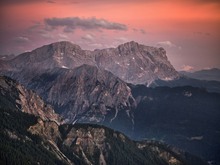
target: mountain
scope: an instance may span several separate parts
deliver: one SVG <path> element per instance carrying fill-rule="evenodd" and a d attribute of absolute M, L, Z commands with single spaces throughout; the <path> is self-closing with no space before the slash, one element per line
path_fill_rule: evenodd
<path fill-rule="evenodd" d="M 159 48 L 151 47 L 139 44 L 133 41 L 120 45 L 114 49 L 112 48 L 100 50 L 96 50 L 92 53 L 95 54 L 95 60 L 98 66 L 110 71 L 117 76 L 127 83 L 138 84 L 145 84 L 150 85 L 154 81 L 158 79 L 165 80 L 171 80 L 175 79 L 179 77 L 179 75 L 167 59 L 166 52 L 163 48 Z"/>
<path fill-rule="evenodd" d="M 29 89 L 33 90 L 63 118 L 63 123 L 96 123 L 107 126 L 122 132 L 136 140 L 149 139 L 157 139 L 176 146 L 203 158 L 208 161 L 213 161 L 220 162 L 219 141 L 219 120 L 220 98 L 218 93 L 214 93 L 219 90 L 218 83 L 212 86 L 209 81 L 203 81 L 179 76 L 166 59 L 165 53 L 162 48 L 154 48 L 141 45 L 134 42 L 129 42 L 114 48 L 90 51 L 82 50 L 79 46 L 66 42 L 59 42 L 42 47 L 30 52 L 21 55 L 12 60 L 6 61 L 0 65 L 1 69 L 1 73 L 9 76 L 17 80 Z M 143 70 L 143 77 L 139 75 L 140 72 L 136 68 L 145 64 L 150 67 L 145 73 Z M 124 69 L 121 69 L 127 59 L 135 60 Z M 154 70 L 156 66 L 161 68 L 162 71 L 157 72 Z M 206 87 L 212 88 L 212 94 L 206 91 Z M 158 85 L 163 86 L 171 86 L 172 88 L 166 87 L 154 87 Z M 198 86 L 202 88 L 191 87 L 182 85 Z M 129 80 L 126 79 L 123 75 L 129 75 Z M 204 86 L 204 82 L 208 82 L 208 86 Z M 124 80 L 132 83 L 128 85 Z M 144 85 L 135 85 L 139 82 Z M 155 86 L 150 89 L 149 86 Z M 145 60 L 144 64 L 140 63 Z"/>
<path fill-rule="evenodd" d="M 201 71 L 191 72 L 187 72 L 181 71 L 180 74 L 182 74 L 188 77 L 201 80 L 214 81 L 220 81 L 220 69 L 216 68 L 211 68 L 213 69 L 199 70 Z"/>
<path fill-rule="evenodd" d="M 206 165 L 208 164 L 199 158 L 187 153 L 161 143 L 148 141 L 138 142 L 131 140 L 121 133 L 102 126 L 85 124 L 69 125 L 58 125 L 53 121 L 44 121 L 34 116 L 18 111 L 10 109 L 7 110 L 0 108 L 0 116 L 2 120 L 0 120 L 0 164 L 15 164 L 19 165 L 32 164 L 44 164 L 75 165 L 84 164 L 82 165 L 103 164 L 109 165 L 107 164 L 117 165 L 125 163 L 131 165 L 141 164 L 162 165 Z"/>
<path fill-rule="evenodd" d="M 19 55 L 15 58 L 6 62 L 4 62 L 8 65 L 8 69 L 17 71 L 23 69 L 36 69 L 40 71 L 40 70 L 51 69 L 58 67 L 59 68 L 74 68 L 79 66 L 83 64 L 92 64 L 94 63 L 92 57 L 90 57 L 91 55 L 90 51 L 83 50 L 77 45 L 73 44 L 69 42 L 59 42 L 55 43 L 51 43 L 53 44 L 43 46 L 34 50 L 33 51 L 24 53 Z"/>
<path fill-rule="evenodd" d="M 220 129 L 219 127 L 220 123 L 220 94 L 216 93 L 209 93 L 204 89 L 187 86 L 183 87 L 173 87 L 175 88 L 166 87 L 148 88 L 144 85 L 132 86 L 131 84 L 132 94 L 136 101 L 137 107 L 134 112 L 134 121 L 135 125 L 134 130 L 135 139 L 152 139 L 165 142 L 165 143 L 173 145 L 204 158 L 205 160 L 209 161 L 220 162 L 220 133 L 219 135 Z"/>
<path fill-rule="evenodd" d="M 190 78 L 186 76 L 182 76 L 177 79 L 171 81 L 155 80 L 154 83 L 151 84 L 150 87 L 159 87 L 157 86 L 166 87 L 180 87 L 188 86 L 197 87 L 205 89 L 210 92 L 216 93 L 220 93 L 220 82 L 216 81 L 199 80 L 199 79 Z"/>
<path fill-rule="evenodd" d="M 30 91 L 26 93 L 22 92 L 25 88 L 9 78 L 5 77 L 1 77 L 0 86 L 1 91 L 0 108 L 0 163 L 3 164 L 54 164 L 66 165 L 83 164 L 87 165 L 98 164 L 112 164 L 116 165 L 121 164 L 148 164 L 155 165 L 159 164 L 164 165 L 207 165 L 207 163 L 195 156 L 159 142 L 145 141 L 133 141 L 123 134 L 103 126 L 87 124 L 64 125 L 60 124 L 56 121 L 45 118 L 45 115 L 35 113 L 35 111 L 30 111 L 26 112 L 26 107 L 21 105 L 20 101 L 21 99 L 21 95 L 23 100 L 29 100 L 24 103 L 32 109 L 31 105 L 35 107 L 39 111 L 45 111 L 40 109 L 48 106 L 42 102 L 44 106 L 43 107 L 35 106 L 39 104 L 39 98 L 30 100 L 30 96 L 25 94 L 30 93 Z M 48 108 L 47 111 L 51 112 Z"/>
<path fill-rule="evenodd" d="M 21 54 L 12 59 L 6 60 L 0 60 L 0 74 L 9 76 L 16 79 L 25 84 L 26 82 L 22 81 L 22 78 L 28 76 L 27 74 L 33 75 L 37 73 L 43 73 L 47 70 L 50 70 L 55 68 L 74 69 L 84 64 L 97 67 L 101 69 L 109 71 L 122 80 L 127 83 L 136 84 L 143 84 L 150 87 L 159 86 L 168 86 L 172 87 L 179 86 L 185 86 L 190 85 L 190 86 L 206 88 L 211 92 L 220 92 L 220 83 L 215 81 L 207 81 L 201 80 L 201 81 L 194 79 L 196 78 L 208 80 L 218 80 L 219 74 L 218 68 L 208 71 L 205 70 L 194 74 L 185 73 L 187 77 L 183 74 L 176 71 L 170 63 L 166 55 L 166 51 L 162 48 L 157 48 L 143 45 L 133 41 L 120 45 L 115 48 L 97 49 L 93 51 L 85 50 L 81 49 L 78 45 L 65 41 L 62 41 L 43 46 L 32 51 Z M 19 78 L 13 75 L 15 74 L 20 75 Z M 29 72 L 33 70 L 33 74 Z"/>
<path fill-rule="evenodd" d="M 129 133 L 133 126 L 133 111 L 135 107 L 135 101 L 131 94 L 131 91 L 127 84 L 106 70 L 100 69 L 94 66 L 87 65 L 83 65 L 74 69 L 58 68 L 44 71 L 43 73 L 35 72 L 31 70 L 26 71 L 22 72 L 27 76 L 21 77 L 20 78 L 20 74 L 14 75 L 12 76 L 16 77 L 24 82 L 25 86 L 37 92 L 47 103 L 51 104 L 55 108 L 56 112 L 60 114 L 64 119 L 64 123 L 84 122 L 97 123 L 104 124 L 111 127 L 118 127 L 119 130 Z"/>
<path fill-rule="evenodd" d="M 43 141 L 41 137 L 31 134 L 28 130 L 30 126 L 36 124 L 38 119 L 37 117 L 26 113 L 24 113 L 19 110 L 10 108 L 11 109 L 6 109 L 1 106 L 0 109 L 0 118 L 1 116 L 0 125 L 0 164 L 5 165 L 26 165 L 31 164 L 35 165 L 40 164 L 46 165 L 47 164 L 56 165 L 58 164 L 63 165 L 67 165 L 68 163 L 67 159 L 61 155 L 59 151 L 55 149 L 55 147 L 49 141 Z"/>
<path fill-rule="evenodd" d="M 45 122 L 46 121 L 50 121 L 57 125 L 60 125 L 60 117 L 55 113 L 51 106 L 45 103 L 37 94 L 30 90 L 26 89 L 26 88 L 10 78 L 4 76 L 0 76 L 0 137 L 0 164 L 40 164 L 67 164 L 68 162 L 65 156 L 62 155 L 49 141 L 45 142 L 38 136 L 32 134 L 27 130 L 30 126 L 35 124 L 39 121 Z"/>
<path fill-rule="evenodd" d="M 92 66 L 87 65 L 83 65 L 79 67 L 71 70 L 70 69 L 58 68 L 51 70 L 37 76 L 30 80 L 29 88 L 34 88 L 46 101 L 51 103 L 56 110 L 64 119 L 65 123 L 86 122 L 103 124 L 112 128 L 122 131 L 134 139 L 138 140 L 149 139 L 157 140 L 166 142 L 167 144 L 171 144 L 203 158 L 208 161 L 219 161 L 220 153 L 218 149 L 220 146 L 219 127 L 218 129 L 220 114 L 220 95 L 217 93 L 210 93 L 201 88 L 187 87 L 177 87 L 173 88 L 165 87 L 149 88 L 143 85 L 128 85 L 107 71 L 102 70 Z M 86 107 L 84 103 L 88 103 L 91 106 Z M 116 107 L 118 111 L 116 114 Z"/>
<path fill-rule="evenodd" d="M 175 70 L 168 60 L 166 56 L 166 52 L 163 48 L 159 48 L 151 47 L 139 44 L 133 41 L 120 45 L 116 48 L 111 48 L 99 50 L 90 51 L 86 50 L 82 50 L 78 45 L 73 44 L 69 42 L 64 41 L 62 42 L 52 43 L 52 44 L 41 47 L 29 52 L 24 53 L 9 61 L 4 61 L 4 67 L 1 67 L 1 70 L 10 71 L 19 71 L 24 70 L 33 69 L 41 71 L 46 69 L 61 68 L 66 68 L 73 69 L 81 65 L 85 64 L 95 66 L 102 69 L 107 70 L 111 72 L 118 77 L 126 82 L 136 84 L 145 84 L 150 85 L 153 81 L 158 79 L 165 80 L 172 80 L 178 78 L 179 76 L 178 72 Z"/>
<path fill-rule="evenodd" d="M 0 92 L 1 90 L 0 97 L 0 108 L 11 109 L 16 109 L 26 113 L 32 114 L 40 117 L 45 120 L 52 120 L 58 123 L 59 123 L 61 119 L 60 118 L 54 111 L 50 105 L 44 103 L 44 101 L 34 92 L 30 90 L 28 90 L 23 86 L 16 82 L 16 81 L 4 76 L 0 76 Z"/>
<path fill-rule="evenodd" d="M 130 140 L 128 137 L 121 133 L 102 126 L 87 124 L 65 125 L 61 125 L 55 135 L 51 136 L 50 129 L 43 129 L 40 127 L 45 127 L 41 124 L 36 124 L 28 129 L 33 133 L 42 136 L 51 137 L 51 140 L 58 141 L 57 143 L 62 152 L 72 161 L 76 164 L 116 164 L 128 164 L 133 165 L 140 164 L 148 164 L 155 165 L 159 164 L 164 165 L 188 165 L 193 164 L 204 165 L 208 163 L 206 163 L 197 157 L 190 155 L 192 154 L 187 153 L 166 145 L 162 143 L 147 141 L 138 142 Z M 50 123 L 47 124 L 47 126 L 50 127 Z M 57 138 L 61 140 L 60 144 Z"/>

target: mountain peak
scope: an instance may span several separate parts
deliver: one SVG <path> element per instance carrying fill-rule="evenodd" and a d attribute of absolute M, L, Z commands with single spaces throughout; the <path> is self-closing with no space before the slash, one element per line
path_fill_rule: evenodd
<path fill-rule="evenodd" d="M 131 42 L 127 42 L 118 46 L 117 48 L 120 50 L 126 49 L 128 50 L 135 51 L 139 49 L 137 48 L 141 45 L 140 44 L 134 41 L 129 41 Z"/>
<path fill-rule="evenodd" d="M 73 42 L 67 41 L 59 41 L 61 42 L 56 42 L 46 46 L 51 46 L 55 48 L 57 47 L 58 48 L 75 48 L 80 49 L 82 48 L 78 45 L 71 43 Z"/>
<path fill-rule="evenodd" d="M 128 41 L 130 42 L 127 42 L 120 45 L 129 46 L 134 46 L 141 45 L 137 42 L 133 41 Z"/>
<path fill-rule="evenodd" d="M 166 52 L 163 48 L 159 48 L 148 46 L 132 41 L 120 45 L 116 48 L 106 49 L 91 51 L 81 49 L 80 46 L 67 41 L 60 41 L 62 42 L 57 42 L 41 47 L 30 52 L 19 55 L 16 59 L 11 61 L 11 64 L 8 64 L 15 70 L 22 70 L 26 67 L 29 71 L 32 68 L 40 70 L 45 69 L 62 68 L 73 69 L 82 65 L 85 64 L 91 65 L 109 71 L 124 81 L 128 83 L 137 84 L 145 84 L 150 85 L 154 81 L 158 79 L 167 80 L 172 80 L 178 78 L 178 73 L 170 63 L 167 58 Z"/>
<path fill-rule="evenodd" d="M 47 58 L 56 57 L 62 58 L 64 56 L 73 56 L 77 54 L 81 54 L 82 50 L 80 46 L 72 43 L 68 41 L 59 41 L 61 42 L 57 42 L 49 44 L 50 45 L 45 45 L 36 49 L 31 52 L 30 51 L 31 56 L 35 57 L 37 56 L 42 58 L 49 57 Z"/>

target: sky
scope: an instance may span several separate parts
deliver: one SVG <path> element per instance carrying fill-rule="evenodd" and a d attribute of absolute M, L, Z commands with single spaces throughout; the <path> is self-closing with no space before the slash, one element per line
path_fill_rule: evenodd
<path fill-rule="evenodd" d="M 169 60 L 174 67 L 178 70 L 192 71 L 211 68 L 220 68 L 220 0 L 0 0 L 0 55 L 19 54 L 53 42 L 64 41 L 69 41 L 81 46 L 81 48 L 90 50 L 111 47 L 116 47 L 120 44 L 131 41 L 135 41 L 145 45 L 165 48 Z"/>

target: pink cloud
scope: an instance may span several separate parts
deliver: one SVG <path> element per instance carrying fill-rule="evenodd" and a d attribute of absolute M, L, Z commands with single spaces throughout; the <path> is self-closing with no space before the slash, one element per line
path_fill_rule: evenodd
<path fill-rule="evenodd" d="M 181 69 L 182 71 L 186 71 L 189 72 L 193 70 L 195 68 L 193 66 L 187 65 L 183 65 Z"/>

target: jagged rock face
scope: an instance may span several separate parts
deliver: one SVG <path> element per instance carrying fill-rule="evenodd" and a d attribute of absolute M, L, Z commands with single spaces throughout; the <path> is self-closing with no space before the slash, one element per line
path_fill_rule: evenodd
<path fill-rule="evenodd" d="M 165 50 L 162 48 L 158 48 L 141 45 L 133 41 L 120 45 L 116 48 L 112 48 L 99 50 L 90 51 L 86 50 L 82 50 L 80 47 L 69 42 L 59 42 L 44 46 L 35 50 L 20 55 L 13 59 L 8 62 L 4 61 L 4 67 L 0 69 L 10 71 L 33 69 L 33 68 L 37 70 L 52 69 L 56 67 L 63 68 L 68 68 L 72 69 L 77 67 L 83 64 L 87 64 L 95 66 L 107 70 L 111 72 L 126 82 L 136 84 L 145 84 L 150 85 L 153 81 L 158 79 L 165 80 L 172 80 L 178 78 L 179 76 L 178 72 L 175 70 L 168 60 L 166 54 Z"/>
<path fill-rule="evenodd" d="M 172 146 L 167 145 L 161 142 L 155 141 L 142 141 L 140 142 L 136 142 L 137 147 L 142 150 L 146 152 L 148 150 L 152 150 L 154 154 L 159 155 L 163 159 L 170 165 L 185 165 L 183 164 L 192 165 L 207 165 L 208 163 L 198 157 L 190 155 L 190 154 L 184 151 L 179 149 Z"/>
<path fill-rule="evenodd" d="M 167 153 L 168 147 L 169 146 L 162 146 L 165 148 L 161 148 L 162 144 L 161 146 L 160 142 L 148 141 L 137 142 L 137 147 L 142 150 L 149 149 L 149 148 L 153 150 L 153 151 L 159 155 L 164 159 L 168 161 L 171 164 L 180 165 L 184 164 L 179 160 L 178 161 L 177 156 L 182 154 L 177 150 L 177 151 L 172 153 L 172 154 L 168 152 Z M 170 146 L 170 150 L 172 150 L 171 148 Z M 176 155 L 176 157 L 173 156 Z"/>
<path fill-rule="evenodd" d="M 91 58 L 89 54 L 89 51 L 82 50 L 78 45 L 72 44 L 69 42 L 59 42 L 41 47 L 32 51 L 33 52 L 28 52 L 24 53 L 9 61 L 9 68 L 13 70 L 14 69 L 21 70 L 25 68 L 26 69 L 34 69 L 32 68 L 39 70 L 46 69 L 50 69 L 58 67 L 61 68 L 72 68 L 77 67 L 83 64 L 91 64 L 92 62 Z"/>
<path fill-rule="evenodd" d="M 207 165 L 202 160 L 196 157 L 189 155 L 185 156 L 185 153 L 161 143 L 155 142 L 146 141 L 140 142 L 135 142 L 131 140 L 123 134 L 105 127 L 96 125 L 81 124 L 71 125 L 63 125 L 59 126 L 52 122 L 47 122 L 39 121 L 40 123 L 30 127 L 29 131 L 34 134 L 43 137 L 43 139 L 48 140 L 49 138 L 51 144 L 59 150 L 63 155 L 67 159 L 71 162 L 77 164 L 84 164 L 88 165 L 97 164 L 101 164 L 105 165 L 112 164 L 118 165 L 119 164 L 134 164 L 169 165 Z"/>
<path fill-rule="evenodd" d="M 131 91 L 127 84 L 122 81 L 111 73 L 93 66 L 83 65 L 79 67 L 71 70 L 69 69 L 59 69 L 49 70 L 46 72 L 37 76 L 30 80 L 29 87 L 36 90 L 38 94 L 42 96 L 46 101 L 55 106 L 57 111 L 65 118 L 65 123 L 71 123 L 77 120 L 81 122 L 90 122 L 107 124 L 111 123 L 113 124 L 122 121 L 126 120 L 124 124 L 121 124 L 121 127 L 132 128 L 133 124 L 133 110 L 136 106 L 135 101 L 131 94 Z"/>
<path fill-rule="evenodd" d="M 126 82 L 134 84 L 146 84 L 150 85 L 153 81 L 157 79 L 168 80 L 172 80 L 178 77 L 178 74 L 168 60 L 166 55 L 166 51 L 162 48 L 158 48 L 141 45 L 137 43 L 132 41 L 119 46 L 114 49 L 114 48 L 99 50 L 94 51 L 96 61 L 98 66 L 105 69 L 110 71 L 120 78 Z"/>
<path fill-rule="evenodd" d="M 13 109 L 17 109 L 22 111 L 23 112 L 39 116 L 44 120 L 53 120 L 57 122 L 60 120 L 58 116 L 54 111 L 51 106 L 44 103 L 44 102 L 37 94 L 30 90 L 28 90 L 23 86 L 19 84 L 15 81 L 9 78 L 2 76 L 0 76 L 0 99 L 1 97 L 0 104 L 0 108 L 9 108 L 13 107 Z"/>

